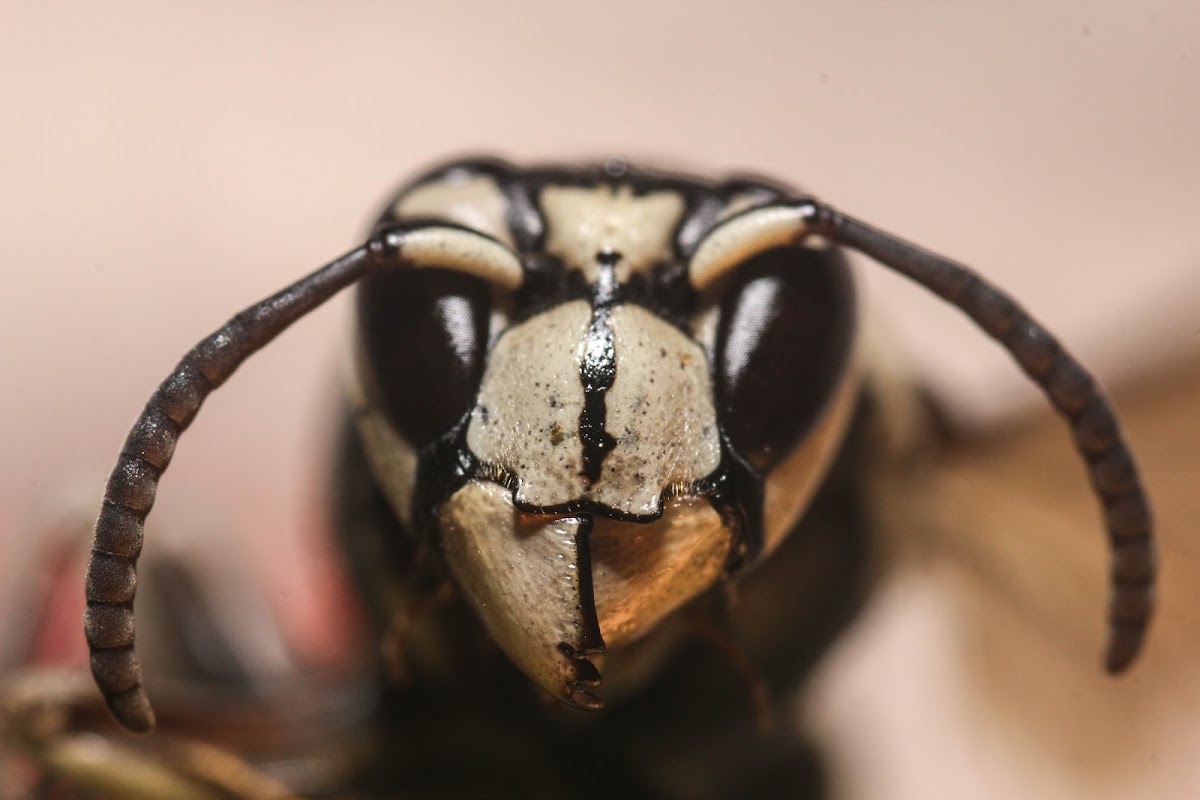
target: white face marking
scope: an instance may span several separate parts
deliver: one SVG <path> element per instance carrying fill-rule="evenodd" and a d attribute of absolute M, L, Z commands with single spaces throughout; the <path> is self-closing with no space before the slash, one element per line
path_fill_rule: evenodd
<path fill-rule="evenodd" d="M 503 467 L 519 477 L 517 499 L 535 506 L 550 506 L 581 497 L 584 493 L 583 463 L 578 428 L 585 397 L 580 379 L 582 347 L 592 314 L 588 302 L 571 301 L 513 327 L 500 336 L 488 359 L 478 399 L 468 427 L 467 446 L 480 460 Z"/>
<path fill-rule="evenodd" d="M 482 461 L 503 467 L 517 477 L 516 500 L 533 507 L 559 506 L 572 501 L 590 500 L 628 514 L 651 515 L 659 512 L 662 490 L 669 485 L 690 483 L 711 474 L 719 466 L 720 448 L 707 359 L 701 347 L 675 328 L 639 306 L 617 306 L 610 312 L 616 360 L 615 381 L 606 394 L 606 430 L 617 442 L 603 462 L 600 478 L 590 486 L 583 474 L 583 451 L 578 429 L 585 401 L 579 371 L 592 311 L 585 301 L 572 301 L 533 318 L 503 334 L 492 351 L 466 437 L 469 449 Z"/>
<path fill-rule="evenodd" d="M 514 244 L 507 223 L 507 201 L 494 179 L 485 175 L 471 175 L 464 173 L 452 173 L 445 178 L 420 185 L 405 193 L 393 206 L 392 212 L 401 219 L 432 218 L 454 223 L 485 233 L 512 248 Z"/>
<path fill-rule="evenodd" d="M 603 644 L 586 641 L 585 616 L 581 593 L 577 539 L 581 521 L 576 518 L 561 518 L 522 514 L 515 508 L 509 490 L 497 484 L 473 481 L 463 486 L 442 506 L 440 521 L 442 551 L 458 584 L 498 645 L 521 670 L 554 695 L 570 699 L 575 692 L 571 685 L 576 679 L 576 661 L 558 650 L 563 643 L 577 653 Z"/>
<path fill-rule="evenodd" d="M 706 499 L 695 497 L 677 497 L 666 501 L 662 518 L 650 523 L 633 523 L 596 517 L 590 541 L 595 604 L 601 632 L 607 646 L 612 647 L 631 641 L 645 634 L 665 616 L 683 605 L 713 584 L 723 573 L 732 543 L 732 532 Z"/>
<path fill-rule="evenodd" d="M 589 497 L 620 510 L 638 514 L 652 513 L 659 507 L 661 490 L 668 485 L 687 483 L 710 475 L 720 463 L 720 447 L 707 358 L 699 345 L 671 325 L 645 309 L 631 304 L 612 309 L 611 325 L 614 335 L 616 359 L 615 381 L 606 396 L 607 431 L 618 443 L 604 461 L 601 478 L 589 493 Z"/>
<path fill-rule="evenodd" d="M 688 266 L 690 283 L 700 292 L 749 257 L 772 248 L 795 243 L 803 237 L 807 229 L 803 208 L 774 205 L 745 213 L 717 226 L 701 241 Z"/>
<path fill-rule="evenodd" d="M 677 192 L 663 191 L 636 196 L 628 185 L 610 186 L 604 185 L 590 188 L 567 186 L 549 186 L 542 190 L 539 201 L 547 226 L 545 250 L 561 259 L 568 267 L 581 270 L 589 282 L 594 282 L 598 274 L 596 253 L 612 251 L 622 254 L 614 275 L 618 282 L 624 282 L 633 274 L 673 258 L 672 237 L 686 208 L 683 199 Z"/>

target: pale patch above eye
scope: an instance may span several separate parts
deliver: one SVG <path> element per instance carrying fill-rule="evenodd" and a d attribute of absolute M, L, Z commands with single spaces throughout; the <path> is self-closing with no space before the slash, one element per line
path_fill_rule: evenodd
<path fill-rule="evenodd" d="M 445 220 L 487 234 L 511 248 L 514 243 L 506 222 L 507 201 L 493 176 L 465 174 L 419 185 L 402 195 L 392 207 L 391 212 L 397 220 L 425 218 Z"/>

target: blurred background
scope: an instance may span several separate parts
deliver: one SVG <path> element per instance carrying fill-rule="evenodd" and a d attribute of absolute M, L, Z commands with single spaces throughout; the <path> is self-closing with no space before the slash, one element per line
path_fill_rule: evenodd
<path fill-rule="evenodd" d="M 825 5 L 776 2 L 430 3 L 9 2 L 0 5 L 0 382 L 0 615 L 12 621 L 25 612 L 16 580 L 27 535 L 73 496 L 93 505 L 129 424 L 155 385 L 193 343 L 235 312 L 351 247 L 389 190 L 430 163 L 465 153 L 493 152 L 519 162 L 622 156 L 713 175 L 748 170 L 799 185 L 856 216 L 973 265 L 1022 300 L 1110 384 L 1129 387 L 1130 403 L 1171 425 L 1159 433 L 1178 457 L 1150 475 L 1178 487 L 1195 485 L 1198 421 L 1195 399 L 1160 401 L 1136 393 L 1150 384 L 1172 398 L 1200 354 L 1200 6 L 1191 2 L 1010 4 L 872 3 Z M 1086 579 L 1084 641 L 1067 645 L 1075 671 L 1053 671 L 1053 688 L 1014 696 L 1028 710 L 1003 722 L 975 698 L 987 681 L 961 641 L 963 587 L 925 568 L 894 579 L 820 675 L 809 717 L 836 747 L 846 797 L 1103 797 L 1200 796 L 1200 696 L 1184 668 L 1196 655 L 1194 616 L 1159 626 L 1172 641 L 1156 674 L 1154 639 L 1144 673 L 1114 684 L 1096 675 L 1103 580 Z M 196 509 L 237 533 L 274 582 L 281 606 L 315 605 L 302 542 L 314 533 L 337 402 L 337 362 L 349 316 L 345 297 L 291 330 L 214 395 L 185 439 L 161 493 L 160 508 Z M 964 431 L 993 445 L 1042 402 L 999 351 L 949 310 L 879 268 L 861 264 L 867 300 Z M 1079 709 L 1124 707 L 1168 692 L 1173 702 L 1109 749 L 1076 743 L 1077 728 L 1049 728 L 1027 717 L 1061 715 L 1122 729 L 1124 713 L 1090 718 Z M 1098 567 L 1103 553 L 1087 491 L 1072 473 L 1063 490 L 1079 494 L 1081 540 Z M 1013 460 L 1036 485 L 1056 474 L 1048 463 Z M 1036 531 L 1009 530 L 1036 560 Z M 1042 661 L 1013 659 L 1035 685 Z M 1028 499 L 1018 491 L 1001 498 L 1019 509 Z M 1077 470 L 1063 436 L 1064 470 Z M 1043 705 L 1047 691 L 1071 702 Z"/>

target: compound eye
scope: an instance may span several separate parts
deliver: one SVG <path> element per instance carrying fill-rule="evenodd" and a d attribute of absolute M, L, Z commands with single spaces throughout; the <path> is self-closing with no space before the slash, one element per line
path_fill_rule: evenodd
<path fill-rule="evenodd" d="M 849 363 L 855 320 L 854 292 L 848 268 L 839 251 L 832 249 L 817 250 L 803 247 L 777 247 L 753 256 L 736 267 L 722 301 L 716 341 L 716 389 L 719 418 L 735 450 L 758 471 L 765 472 L 787 456 L 819 419 Z"/>
<path fill-rule="evenodd" d="M 473 406 L 483 369 L 488 339 L 488 323 L 491 304 L 489 284 L 481 278 L 457 271 L 430 268 L 414 270 L 382 270 L 363 279 L 357 298 L 360 341 L 369 375 L 365 379 L 373 388 L 383 410 L 399 434 L 419 450 L 449 432 Z"/>

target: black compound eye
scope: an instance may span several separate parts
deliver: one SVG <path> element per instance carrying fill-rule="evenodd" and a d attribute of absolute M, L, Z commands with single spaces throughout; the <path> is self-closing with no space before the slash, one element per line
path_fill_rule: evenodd
<path fill-rule="evenodd" d="M 855 321 L 854 293 L 849 271 L 839 251 L 793 247 L 774 249 L 755 256 L 737 269 L 722 301 L 716 343 L 716 391 L 719 419 L 735 450 L 756 469 L 764 473 L 789 454 L 820 416 L 849 360 Z"/>
<path fill-rule="evenodd" d="M 357 295 L 360 334 L 366 363 L 383 409 L 399 433 L 418 449 L 430 444 L 451 430 L 473 406 L 483 370 L 488 340 L 488 324 L 491 303 L 489 285 L 480 278 L 448 270 L 424 269 L 383 271 L 364 278 Z"/>

